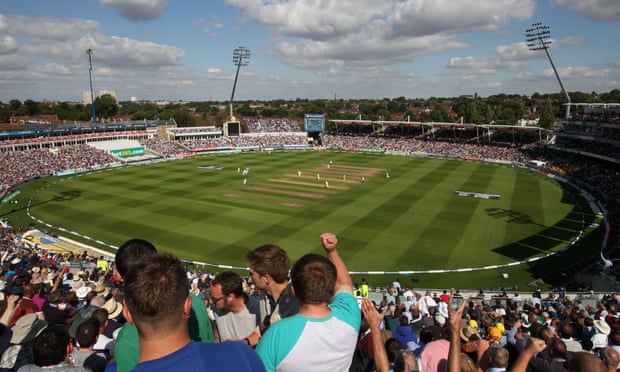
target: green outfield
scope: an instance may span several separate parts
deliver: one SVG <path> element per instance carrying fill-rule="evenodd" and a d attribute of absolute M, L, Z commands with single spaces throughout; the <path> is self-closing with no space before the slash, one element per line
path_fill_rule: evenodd
<path fill-rule="evenodd" d="M 590 211 L 576 205 L 577 199 L 556 181 L 530 171 L 509 166 L 455 160 L 336 152 L 263 152 L 257 153 L 207 155 L 194 158 L 97 172 L 67 177 L 52 177 L 39 182 L 30 209 L 32 216 L 48 223 L 117 246 L 131 238 L 139 237 L 152 241 L 160 250 L 171 252 L 189 260 L 244 267 L 244 252 L 263 244 L 272 243 L 285 247 L 293 260 L 308 252 L 321 252 L 318 235 L 325 230 L 339 235 L 341 253 L 351 271 L 416 271 L 399 275 L 420 281 L 420 285 L 446 287 L 452 281 L 463 287 L 525 286 L 538 275 L 529 264 L 480 271 L 442 274 L 424 273 L 429 270 L 469 268 L 508 264 L 562 249 L 580 233 L 584 214 L 592 219 Z M 498 200 L 455 195 L 455 191 L 500 195 Z M 393 280 L 395 273 L 374 279 L 376 283 Z M 244 168 L 249 168 L 248 176 L 241 175 Z M 502 273 L 509 273 L 509 279 L 502 278 Z"/>

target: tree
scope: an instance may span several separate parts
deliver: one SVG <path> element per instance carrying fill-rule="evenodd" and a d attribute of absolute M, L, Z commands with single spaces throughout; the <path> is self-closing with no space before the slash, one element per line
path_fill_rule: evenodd
<path fill-rule="evenodd" d="M 539 127 L 547 129 L 551 129 L 553 124 L 555 120 L 553 107 L 552 106 L 551 100 L 548 96 L 542 108 L 542 111 L 539 118 Z"/>
<path fill-rule="evenodd" d="M 108 94 L 103 94 L 105 95 L 100 96 L 95 99 L 95 109 L 97 117 L 109 118 L 117 114 L 118 108 L 116 100 L 113 96 Z"/>
<path fill-rule="evenodd" d="M 32 116 L 39 115 L 41 114 L 41 110 L 38 103 L 30 99 L 24 101 L 23 105 L 25 109 L 26 114 Z"/>
<path fill-rule="evenodd" d="M 21 108 L 22 104 L 23 103 L 19 100 L 15 99 L 9 101 L 9 105 L 12 112 L 15 112 Z"/>
<path fill-rule="evenodd" d="M 190 112 L 184 109 L 180 109 L 182 110 L 176 110 L 172 112 L 172 117 L 179 126 L 190 126 L 194 124 L 194 119 Z"/>

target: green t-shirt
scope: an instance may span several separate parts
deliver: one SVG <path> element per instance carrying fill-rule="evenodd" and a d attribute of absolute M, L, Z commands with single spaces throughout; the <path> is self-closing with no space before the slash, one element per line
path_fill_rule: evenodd
<path fill-rule="evenodd" d="M 137 328 L 129 323 L 125 323 L 119 332 L 115 343 L 114 352 L 114 357 L 117 367 L 117 372 L 129 372 L 138 364 L 139 358 L 139 341 Z M 195 341 L 210 342 L 214 342 L 214 336 L 212 326 L 204 302 L 197 296 L 190 294 L 192 301 L 192 307 L 190 317 L 188 320 L 188 325 L 190 338 Z"/>

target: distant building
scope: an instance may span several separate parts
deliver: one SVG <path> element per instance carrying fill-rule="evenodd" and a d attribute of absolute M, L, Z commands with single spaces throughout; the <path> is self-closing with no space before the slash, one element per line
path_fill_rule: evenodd
<path fill-rule="evenodd" d="M 109 90 L 103 89 L 105 90 L 100 90 L 98 96 L 96 93 L 94 99 L 103 95 L 110 95 L 115 98 L 115 99 L 118 103 L 118 99 L 117 92 L 113 90 Z M 87 105 L 91 104 L 91 96 L 90 91 L 83 91 L 83 105 Z"/>

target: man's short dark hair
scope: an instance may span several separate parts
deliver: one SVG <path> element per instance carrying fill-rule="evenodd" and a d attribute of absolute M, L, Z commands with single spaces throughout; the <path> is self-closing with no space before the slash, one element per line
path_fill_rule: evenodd
<path fill-rule="evenodd" d="M 108 319 L 108 315 L 109 315 L 107 310 L 102 308 L 97 308 L 93 313 L 91 317 L 91 319 L 96 320 L 100 325 L 100 326 L 105 324 L 105 323 Z"/>
<path fill-rule="evenodd" d="M 503 347 L 499 346 L 492 346 L 489 351 L 490 351 L 491 362 L 491 366 L 495 368 L 505 368 L 508 366 L 509 358 L 509 351 Z"/>
<path fill-rule="evenodd" d="M 222 289 L 222 294 L 227 297 L 229 294 L 233 294 L 237 297 L 244 295 L 243 287 L 243 283 L 242 279 L 238 274 L 231 271 L 225 271 L 218 274 L 212 282 L 211 285 L 215 285 L 219 284 Z"/>
<path fill-rule="evenodd" d="M 157 253 L 156 248 L 148 241 L 141 239 L 131 239 L 120 246 L 115 255 L 115 264 L 116 268 L 123 279 L 128 272 L 130 266 L 136 263 L 142 258 L 149 255 Z"/>
<path fill-rule="evenodd" d="M 158 331 L 175 328 L 183 319 L 183 307 L 188 295 L 188 288 L 186 272 L 183 263 L 177 258 L 169 254 L 163 253 L 150 255 L 141 260 L 129 271 L 124 279 L 125 283 L 125 302 L 132 317 L 139 331 L 158 329 Z"/>
<path fill-rule="evenodd" d="M 32 342 L 33 353 L 35 364 L 40 367 L 56 365 L 62 362 L 66 357 L 67 351 L 67 347 L 70 341 L 70 336 L 64 325 L 54 325 L 43 330 Z"/>
<path fill-rule="evenodd" d="M 285 283 L 288 279 L 290 264 L 289 258 L 286 252 L 281 247 L 271 244 L 263 245 L 247 253 L 246 258 L 252 268 L 260 275 L 264 275 L 268 274 L 278 283 Z"/>
<path fill-rule="evenodd" d="M 570 356 L 565 364 L 565 366 L 573 371 L 580 372 L 584 371 L 593 372 L 602 372 L 607 370 L 604 362 L 599 358 L 592 353 L 584 352 L 573 352 L 571 358 Z"/>
<path fill-rule="evenodd" d="M 394 338 L 389 338 L 389 339 L 385 341 L 385 347 L 388 359 L 389 362 L 393 363 L 395 360 L 397 355 L 402 349 L 402 345 L 399 341 Z"/>
<path fill-rule="evenodd" d="M 337 275 L 337 271 L 335 265 L 328 259 L 322 255 L 314 254 L 306 254 L 296 262 L 291 271 L 291 281 L 295 292 L 295 296 L 299 298 L 300 302 L 311 304 L 329 303 L 334 295 L 334 291 Z"/>
<path fill-rule="evenodd" d="M 76 334 L 76 339 L 80 347 L 87 348 L 92 346 L 96 343 L 99 332 L 99 328 L 100 324 L 98 321 L 91 318 L 83 322 L 77 327 Z"/>

